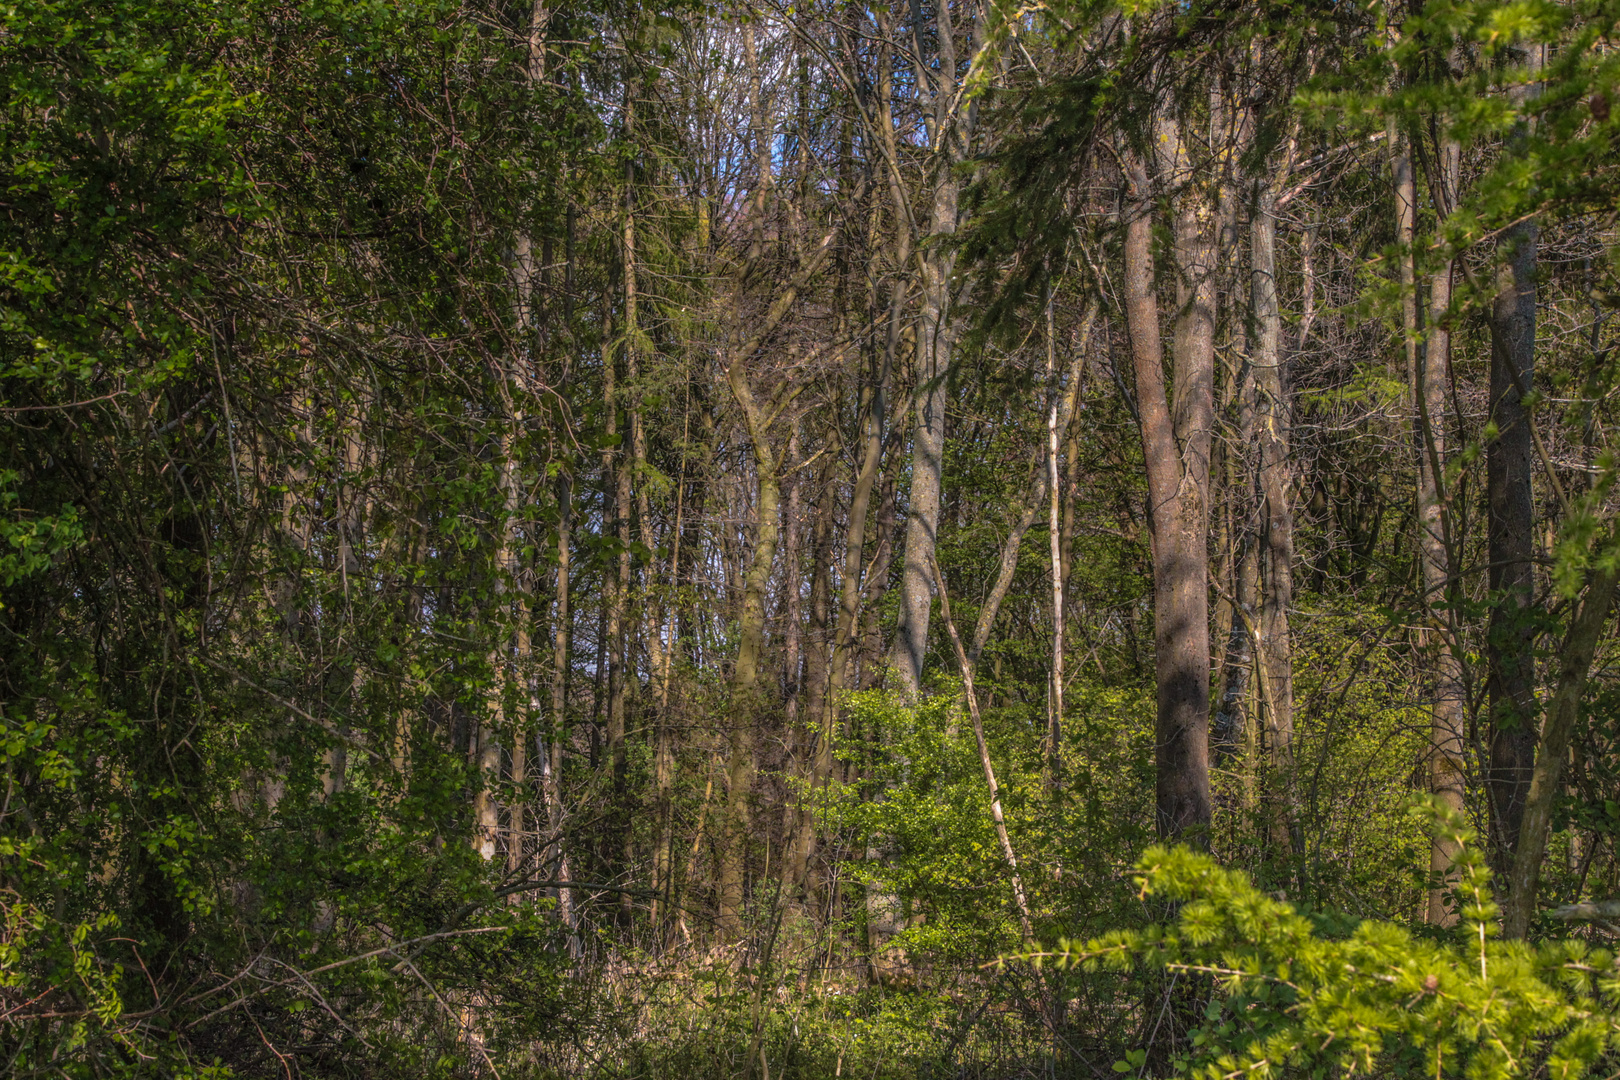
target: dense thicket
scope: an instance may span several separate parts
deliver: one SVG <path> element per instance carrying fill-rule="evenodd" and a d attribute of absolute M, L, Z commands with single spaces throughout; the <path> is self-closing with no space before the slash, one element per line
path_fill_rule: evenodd
<path fill-rule="evenodd" d="M 1614 413 L 1617 6 L 1607 1 L 1145 4 L 701 5 L 17 0 L 0 23 L 0 526 L 0 1050 L 9 1076 L 999 1076 L 1202 1068 L 1212 1077 L 1322 1068 L 1483 1076 L 1612 1069 L 1614 974 L 1590 943 L 1620 892 Z"/>

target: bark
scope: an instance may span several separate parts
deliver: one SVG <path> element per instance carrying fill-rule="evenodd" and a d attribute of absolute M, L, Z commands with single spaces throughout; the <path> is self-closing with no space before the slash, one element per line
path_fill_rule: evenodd
<path fill-rule="evenodd" d="M 339 488 L 338 557 L 343 606 L 351 608 L 351 588 L 358 589 L 362 574 L 361 554 L 365 546 L 365 529 L 368 516 L 367 495 L 361 484 L 366 455 L 359 411 L 366 397 L 362 392 L 352 404 L 353 410 L 343 423 L 342 482 Z M 344 790 L 347 778 L 347 748 L 340 742 L 323 752 L 323 795 L 329 800 Z M 358 702 L 364 689 L 365 673 L 351 662 L 345 662 L 348 695 L 352 702 Z M 345 737 L 350 732 L 346 723 L 338 728 Z"/>
<path fill-rule="evenodd" d="M 498 845 L 500 808 L 496 793 L 502 777 L 503 753 L 500 739 L 510 725 L 507 707 L 514 670 L 511 606 L 511 586 L 516 577 L 515 520 L 519 497 L 515 434 L 523 422 L 522 411 L 514 406 L 510 388 L 504 384 L 507 372 L 495 371 L 496 379 L 501 380 L 504 430 L 497 444 L 497 478 L 503 501 L 501 516 L 497 524 L 489 617 L 494 626 L 495 642 L 489 653 L 490 682 L 484 713 L 478 720 L 474 738 L 474 754 L 480 777 L 474 800 L 474 848 L 485 862 L 494 860 Z"/>
<path fill-rule="evenodd" d="M 1465 694 L 1448 621 L 1447 604 L 1452 586 L 1451 559 L 1442 487 L 1446 445 L 1442 421 L 1450 339 L 1442 323 L 1430 327 L 1426 341 L 1420 338 L 1415 257 L 1416 233 L 1416 189 L 1410 148 L 1399 142 L 1392 165 L 1397 221 L 1397 238 L 1402 247 L 1401 269 L 1406 358 L 1415 407 L 1418 547 L 1425 607 L 1435 628 L 1422 634 L 1434 676 L 1434 701 L 1431 717 L 1430 756 L 1430 790 L 1455 813 L 1463 810 Z M 1457 852 L 1454 842 L 1437 836 L 1430 851 L 1431 886 L 1427 912 L 1428 921 L 1449 926 L 1457 918 L 1444 904 Z M 1431 321 L 1449 310 L 1452 266 L 1448 264 L 1430 280 Z M 1442 173 L 1451 175 L 1456 159 L 1454 151 L 1442 165 Z"/>
<path fill-rule="evenodd" d="M 915 417 L 898 624 L 890 662 L 903 694 L 913 699 L 919 694 L 932 603 L 930 566 L 937 546 L 946 422 L 946 384 L 954 353 L 956 330 L 951 311 L 956 249 L 947 241 L 957 228 L 959 185 L 956 170 L 972 128 L 963 102 L 959 101 L 955 39 L 949 3 L 935 6 L 938 67 L 928 70 L 925 80 L 931 90 L 928 130 L 930 141 L 929 166 L 933 180 L 930 226 L 931 241 L 920 254 L 922 305 L 917 324 Z M 919 59 L 923 58 L 920 10 L 913 4 L 913 25 Z"/>
<path fill-rule="evenodd" d="M 1229 349 L 1237 361 L 1227 381 L 1227 395 L 1222 407 L 1230 411 L 1236 424 L 1232 439 L 1217 447 L 1224 490 L 1219 527 L 1217 581 L 1229 581 L 1231 591 L 1217 608 L 1216 642 L 1223 650 L 1216 707 L 1211 730 L 1211 752 L 1222 758 L 1240 757 L 1242 807 L 1252 812 L 1255 801 L 1255 766 L 1249 702 L 1254 663 L 1254 637 L 1250 628 L 1256 624 L 1259 612 L 1259 583 L 1251 469 L 1258 456 L 1255 434 L 1255 379 L 1247 327 L 1252 305 L 1252 282 L 1241 282 L 1241 271 L 1234 271 L 1228 299 Z M 1223 259 L 1228 265 L 1240 265 L 1243 249 L 1238 237 L 1238 199 L 1236 191 L 1224 192 L 1220 205 Z"/>
<path fill-rule="evenodd" d="M 653 898 L 650 908 L 650 921 L 656 930 L 662 927 L 663 901 L 673 899 L 674 833 L 674 815 L 673 788 L 675 767 L 671 707 L 673 657 L 678 647 L 675 618 L 666 619 L 666 605 L 659 604 L 657 625 L 652 628 L 653 637 L 663 633 L 666 620 L 669 627 L 669 641 L 660 651 L 657 729 L 654 768 L 655 810 L 658 821 L 658 832 L 655 844 L 653 872 Z M 687 467 L 685 447 L 689 432 L 690 404 L 689 400 L 683 418 L 681 463 L 675 482 L 675 507 L 669 535 L 672 539 L 667 582 L 672 588 L 680 582 Z"/>
<path fill-rule="evenodd" d="M 527 720 L 540 712 L 531 668 L 532 652 L 530 594 L 525 586 L 517 590 L 517 598 L 512 650 L 512 677 L 509 681 L 511 699 L 516 705 L 517 715 L 511 718 L 508 725 L 511 741 L 509 775 L 514 797 L 508 808 L 507 845 L 507 868 L 509 873 L 518 874 L 526 863 L 526 806 L 528 799 Z"/>
<path fill-rule="evenodd" d="M 909 487 L 899 613 L 892 664 L 903 694 L 914 699 L 919 692 L 932 603 L 927 566 L 937 542 L 945 432 L 946 380 L 952 345 L 948 323 L 949 271 L 942 258 L 925 259 L 923 312 L 919 322 L 916 373 L 916 416 L 913 435 L 911 483 Z"/>
<path fill-rule="evenodd" d="M 795 423 L 790 434 L 787 451 L 787 469 L 793 479 L 789 486 L 785 510 L 784 564 L 782 633 L 783 641 L 782 691 L 783 695 L 783 736 L 787 741 L 790 758 L 796 760 L 800 750 L 798 732 L 800 700 L 804 687 L 803 596 L 801 551 L 803 528 L 803 495 L 804 479 L 798 475 L 797 465 L 801 465 L 800 426 Z"/>
<path fill-rule="evenodd" d="M 564 473 L 558 480 L 558 518 L 556 538 L 557 567 L 552 626 L 553 662 L 550 684 L 550 720 L 549 745 L 541 745 L 542 790 L 546 803 L 548 844 L 542 855 L 542 865 L 553 870 L 559 880 L 568 880 L 570 876 L 563 838 L 564 811 L 560 781 L 567 730 L 567 705 L 571 642 L 570 574 L 571 518 L 571 481 Z M 560 886 L 556 891 L 559 919 L 571 931 L 574 926 L 572 890 Z"/>
<path fill-rule="evenodd" d="M 1498 434 L 1487 443 L 1489 586 L 1493 599 L 1487 639 L 1490 746 L 1489 792 L 1492 862 L 1500 874 L 1512 867 L 1534 766 L 1537 737 L 1534 656 L 1535 633 L 1531 615 L 1534 598 L 1534 504 L 1532 486 L 1532 417 L 1521 401 L 1533 385 L 1536 329 L 1538 224 L 1533 217 L 1507 228 L 1497 247 L 1503 258 L 1491 315 L 1490 421 Z M 1509 99 L 1518 109 L 1528 105 L 1536 90 L 1528 83 L 1510 87 Z M 1508 153 L 1512 153 L 1529 133 L 1522 123 L 1509 138 Z M 1540 47 L 1525 48 L 1533 70 L 1539 68 Z"/>
<path fill-rule="evenodd" d="M 1292 601 L 1294 539 L 1290 450 L 1290 411 L 1282 374 L 1281 317 L 1276 284 L 1275 237 L 1275 195 L 1269 184 L 1262 180 L 1251 222 L 1252 309 L 1256 333 L 1252 367 L 1255 386 L 1255 414 L 1259 456 L 1258 477 L 1263 509 L 1262 520 L 1263 585 L 1259 623 L 1261 663 L 1265 676 L 1262 696 L 1273 805 L 1270 814 L 1273 846 L 1298 854 L 1300 842 L 1294 756 L 1293 671 L 1289 618 Z"/>
<path fill-rule="evenodd" d="M 719 904 L 718 932 L 723 941 L 733 941 L 740 935 L 746 850 L 751 822 L 752 791 L 756 767 L 753 728 L 760 711 L 759 668 L 765 633 L 765 598 L 779 532 L 779 483 L 776 458 L 768 439 L 768 414 L 755 400 L 739 361 L 734 360 L 728 371 L 728 380 L 747 421 L 757 469 L 757 495 L 753 550 L 745 577 L 739 627 L 739 647 L 731 684 L 728 723 L 730 743 L 727 767 L 727 800 L 720 831 Z"/>
<path fill-rule="evenodd" d="M 1128 190 L 1124 247 L 1124 294 L 1148 487 L 1154 597 L 1156 698 L 1156 824 L 1160 837 L 1204 840 L 1211 813 L 1208 765 L 1208 696 L 1207 499 L 1213 404 L 1212 282 L 1202 263 L 1208 247 L 1199 234 L 1198 196 L 1184 193 L 1177 223 L 1177 255 L 1184 275 L 1179 291 L 1187 294 L 1175 339 L 1175 410 L 1166 394 L 1152 243 L 1152 189 L 1145 165 L 1135 152 L 1124 155 Z M 1160 125 L 1163 138 L 1176 137 L 1169 125 Z"/>
<path fill-rule="evenodd" d="M 877 546 L 861 594 L 862 610 L 859 664 L 855 686 L 860 689 L 867 689 L 877 684 L 883 673 L 882 629 L 879 608 L 889 587 L 895 538 L 897 534 L 896 512 L 897 504 L 897 470 L 891 468 L 883 473 L 876 519 Z"/>
<path fill-rule="evenodd" d="M 1069 619 L 1078 622 L 1079 611 L 1073 592 L 1072 578 L 1074 547 L 1078 521 L 1082 469 L 1079 450 L 1078 422 L 1070 422 L 1066 450 L 1066 462 L 1068 473 L 1063 512 L 1060 559 L 1065 610 Z M 1081 394 L 1084 389 L 1082 376 Z"/>
<path fill-rule="evenodd" d="M 1232 595 L 1226 598 L 1228 615 L 1219 694 L 1211 732 L 1212 750 L 1223 757 L 1240 756 L 1243 783 L 1242 796 L 1245 809 L 1255 807 L 1255 745 L 1251 699 L 1255 636 L 1250 629 L 1258 625 L 1260 591 L 1257 543 L 1249 502 L 1248 459 L 1258 456 L 1255 437 L 1255 395 L 1253 366 L 1248 357 L 1246 342 L 1241 342 L 1244 358 L 1236 377 L 1237 445 L 1227 448 L 1226 479 L 1230 502 L 1242 498 L 1243 519 L 1230 525 Z"/>
<path fill-rule="evenodd" d="M 1240 529 L 1236 541 L 1236 564 L 1234 570 L 1233 616 L 1224 653 L 1222 683 L 1212 730 L 1212 747 L 1219 755 L 1240 757 L 1243 782 L 1243 806 L 1253 809 L 1256 798 L 1254 784 L 1258 746 L 1250 707 L 1254 661 L 1254 636 L 1249 628 L 1258 626 L 1260 599 L 1259 568 L 1251 529 Z"/>
<path fill-rule="evenodd" d="M 833 475 L 830 455 L 818 477 L 812 543 L 809 638 L 805 658 L 804 718 L 809 730 L 795 733 L 801 758 L 796 769 L 800 781 L 811 791 L 826 780 L 821 761 L 823 749 L 830 755 L 830 735 L 823 739 L 823 717 L 837 705 L 828 701 L 830 680 L 829 634 L 833 517 Z M 813 844 L 814 830 L 811 812 L 802 799 L 793 802 L 784 834 L 791 849 L 785 879 L 792 888 L 803 890 L 807 881 L 808 858 Z"/>
<path fill-rule="evenodd" d="M 1048 723 L 1046 773 L 1050 792 L 1055 797 L 1061 788 L 1063 767 L 1062 745 L 1064 705 L 1064 582 L 1061 520 L 1060 449 L 1060 407 L 1056 376 L 1056 346 L 1052 300 L 1048 296 L 1046 319 L 1047 375 L 1050 400 L 1047 419 L 1046 458 L 1046 480 L 1049 502 L 1048 520 L 1051 585 L 1051 611 L 1052 645 L 1048 695 Z M 1078 375 L 1077 371 L 1070 385 L 1078 392 Z"/>

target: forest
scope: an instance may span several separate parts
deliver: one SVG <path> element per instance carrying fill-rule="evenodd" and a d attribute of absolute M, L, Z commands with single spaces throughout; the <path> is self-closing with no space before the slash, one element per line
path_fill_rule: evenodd
<path fill-rule="evenodd" d="M 0 1072 L 22 1078 L 973 1079 L 1605 1078 L 1620 1071 L 1620 489 L 1620 0 L 661 0 L 0 0 Z"/>

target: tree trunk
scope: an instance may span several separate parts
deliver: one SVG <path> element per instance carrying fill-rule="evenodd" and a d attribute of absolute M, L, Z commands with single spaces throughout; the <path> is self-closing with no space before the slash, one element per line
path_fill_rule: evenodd
<path fill-rule="evenodd" d="M 939 591 L 942 618 L 959 664 L 963 681 L 964 697 L 970 716 L 981 766 L 987 783 L 992 820 L 1003 856 L 1007 863 L 1015 905 L 1019 918 L 1023 942 L 1027 949 L 1034 941 L 1032 922 L 1015 852 L 1011 844 L 999 796 L 999 787 L 988 748 L 973 681 L 973 668 L 951 618 L 946 584 L 938 565 L 935 561 L 931 566 Z"/>
<path fill-rule="evenodd" d="M 514 538 L 516 512 L 519 498 L 515 435 L 523 420 L 522 411 L 514 406 L 510 388 L 504 383 L 507 373 L 496 369 L 493 374 L 501 383 L 503 433 L 497 443 L 498 482 L 503 500 L 502 513 L 496 525 L 491 604 L 486 616 L 493 624 L 494 643 L 488 655 L 490 678 L 484 714 L 478 719 L 474 741 L 474 755 L 480 775 L 474 802 L 475 833 L 472 845 L 486 863 L 493 860 L 498 849 L 500 807 L 496 795 L 502 777 L 503 755 L 501 737 L 511 725 L 507 712 L 508 693 L 513 676 L 511 599 L 510 588 L 515 577 L 516 561 Z"/>
<path fill-rule="evenodd" d="M 789 437 L 785 469 L 790 478 L 784 516 L 784 562 L 782 630 L 783 648 L 782 688 L 783 702 L 783 737 L 787 744 L 790 760 L 797 760 L 800 750 L 798 724 L 801 699 L 804 688 L 805 651 L 803 636 L 803 588 L 802 577 L 803 489 L 805 481 L 796 466 L 801 464 L 800 424 L 794 423 Z"/>
<path fill-rule="evenodd" d="M 659 682 L 657 728 L 654 768 L 655 807 L 658 823 L 655 845 L 652 886 L 655 895 L 651 903 L 649 920 L 657 932 L 668 917 L 663 905 L 674 897 L 674 812 L 673 791 L 675 767 L 673 726 L 670 711 L 673 659 L 678 647 L 677 620 L 670 616 L 665 603 L 658 604 L 657 625 L 652 628 L 651 635 L 657 637 L 669 626 L 669 642 L 661 647 L 657 669 Z M 681 464 L 675 480 L 675 508 L 669 532 L 671 547 L 667 585 L 676 597 L 680 578 L 687 476 L 686 445 L 689 432 L 690 402 L 689 398 L 683 419 Z"/>
<path fill-rule="evenodd" d="M 1154 194 L 1142 159 L 1127 151 L 1124 165 L 1129 186 L 1124 243 L 1124 294 L 1149 495 L 1149 524 L 1152 544 L 1157 698 L 1156 739 L 1156 825 L 1161 838 L 1202 840 L 1211 818 L 1208 760 L 1208 696 L 1209 676 L 1206 523 L 1213 359 L 1204 280 L 1190 283 L 1198 304 L 1189 303 L 1177 331 L 1177 407 L 1174 417 L 1166 394 L 1152 243 Z M 1178 217 L 1178 240 L 1192 241 L 1188 205 Z M 1186 270 L 1196 272 L 1196 251 L 1183 249 Z"/>
<path fill-rule="evenodd" d="M 1258 454 L 1255 432 L 1255 378 L 1247 326 L 1252 309 L 1252 267 L 1250 281 L 1242 283 L 1240 270 L 1234 270 L 1228 301 L 1229 350 L 1237 360 L 1226 384 L 1228 396 L 1222 405 L 1234 414 L 1236 436 L 1217 448 L 1224 490 L 1216 553 L 1220 561 L 1216 579 L 1230 582 L 1230 592 L 1217 608 L 1216 641 L 1223 649 L 1211 735 L 1211 752 L 1223 759 L 1238 758 L 1242 784 L 1240 792 L 1242 809 L 1252 812 L 1255 805 L 1255 764 L 1251 728 L 1253 710 L 1249 708 L 1254 664 L 1254 636 L 1250 629 L 1258 626 L 1260 588 L 1256 549 L 1252 473 Z M 1236 190 L 1224 192 L 1220 205 L 1224 263 L 1240 267 L 1243 249 L 1238 237 L 1238 199 Z"/>
<path fill-rule="evenodd" d="M 1273 847 L 1298 854 L 1297 798 L 1294 759 L 1292 659 L 1289 617 L 1293 591 L 1292 570 L 1294 549 L 1290 449 L 1290 411 L 1282 374 L 1281 319 L 1276 283 L 1275 240 L 1275 196 L 1270 184 L 1263 180 L 1257 194 L 1251 225 L 1252 308 L 1256 333 L 1252 367 L 1255 389 L 1255 423 L 1259 454 L 1258 484 L 1263 505 L 1262 551 L 1264 568 L 1260 618 L 1260 660 L 1265 676 L 1262 695 L 1271 785 L 1270 821 Z"/>
<path fill-rule="evenodd" d="M 831 456 L 818 474 L 812 536 L 812 567 L 809 632 L 804 665 L 804 730 L 794 730 L 800 757 L 796 764 L 799 781 L 811 790 L 826 778 L 820 760 L 824 745 L 830 755 L 830 738 L 822 738 L 823 717 L 837 705 L 828 702 L 830 678 L 829 636 L 834 486 Z M 804 889 L 807 879 L 807 863 L 814 836 L 813 819 L 803 799 L 791 801 L 784 838 L 791 851 L 783 880 L 796 891 Z"/>
<path fill-rule="evenodd" d="M 1053 305 L 1049 295 L 1046 307 L 1047 378 L 1050 401 L 1047 412 L 1046 469 L 1051 587 L 1051 611 L 1052 645 L 1048 695 L 1048 720 L 1046 769 L 1049 791 L 1055 799 L 1061 789 L 1063 766 L 1062 746 L 1064 702 L 1064 589 L 1065 581 L 1061 524 L 1060 445 L 1061 440 L 1059 391 L 1056 382 L 1056 350 Z M 1078 371 L 1071 375 L 1073 392 L 1078 392 Z"/>
<path fill-rule="evenodd" d="M 920 690 L 932 602 L 930 567 L 936 551 L 945 438 L 946 384 L 954 352 L 956 330 L 951 312 L 956 248 L 946 240 L 957 228 L 959 183 L 955 169 L 970 130 L 958 99 L 955 36 L 948 3 L 935 5 L 938 64 L 925 78 L 931 92 L 928 128 L 933 189 L 929 234 L 936 240 L 920 252 L 922 307 L 916 326 L 915 383 L 915 416 L 898 623 L 891 663 L 903 694 L 914 700 Z M 913 26 L 921 58 L 921 21 L 914 10 Z"/>
<path fill-rule="evenodd" d="M 550 684 L 550 738 L 542 758 L 542 789 L 546 803 L 549 844 L 542 856 L 542 865 L 551 869 L 557 880 L 569 880 L 567 854 L 562 835 L 565 816 L 562 801 L 561 776 L 567 732 L 567 706 L 571 642 L 570 575 L 571 516 L 571 481 L 565 472 L 558 480 L 558 518 L 556 540 L 557 568 L 552 630 L 553 644 L 553 665 Z M 559 886 L 556 891 L 559 919 L 571 932 L 574 927 L 573 898 L 569 888 Z"/>
<path fill-rule="evenodd" d="M 1493 598 L 1487 642 L 1489 662 L 1490 768 L 1489 781 L 1492 864 L 1502 874 L 1512 867 L 1534 767 L 1537 738 L 1534 651 L 1534 504 L 1532 486 L 1532 417 L 1522 404 L 1523 395 L 1533 387 L 1535 361 L 1538 225 L 1532 217 L 1507 228 L 1497 246 L 1505 261 L 1497 273 L 1497 291 L 1491 315 L 1490 421 L 1497 433 L 1487 444 L 1489 587 Z M 1532 85 L 1510 86 L 1509 99 L 1519 109 L 1528 105 L 1535 91 Z M 1528 135 L 1528 126 L 1522 122 L 1508 139 L 1510 154 Z M 1539 68 L 1540 46 L 1525 47 L 1533 70 Z"/>
<path fill-rule="evenodd" d="M 754 726 L 761 711 L 758 676 L 765 631 L 765 596 L 778 540 L 779 488 L 774 455 L 765 439 L 764 423 L 750 423 L 757 471 L 757 494 L 753 552 L 745 578 L 739 628 L 739 647 L 731 685 L 728 718 L 730 745 L 727 768 L 727 800 L 720 829 L 719 906 L 718 931 L 722 941 L 732 942 L 742 933 L 743 889 L 755 768 Z M 731 375 L 734 390 L 744 377 L 735 363 Z M 753 401 L 745 390 L 738 392 L 739 402 Z M 744 403 L 745 412 L 757 414 L 759 410 Z"/>
<path fill-rule="evenodd" d="M 1402 246 L 1403 317 L 1409 378 L 1415 407 L 1418 546 L 1425 606 L 1436 629 L 1425 632 L 1434 673 L 1434 702 L 1431 720 L 1430 759 L 1430 790 L 1457 814 L 1463 810 L 1466 697 L 1450 631 L 1447 603 L 1452 586 L 1450 545 L 1442 488 L 1445 456 L 1444 393 L 1449 356 L 1449 337 L 1442 325 L 1431 325 L 1426 341 L 1421 340 L 1415 260 L 1416 230 L 1416 189 L 1410 149 L 1401 141 L 1393 162 L 1398 240 Z M 1440 925 L 1454 924 L 1456 916 L 1445 907 L 1445 900 L 1457 851 L 1450 839 L 1437 836 L 1431 849 L 1430 870 L 1434 884 L 1429 893 L 1427 920 Z M 1430 280 L 1431 321 L 1449 311 L 1452 267 L 1448 264 Z M 1442 165 L 1442 174 L 1451 176 L 1457 159 L 1453 148 Z"/>

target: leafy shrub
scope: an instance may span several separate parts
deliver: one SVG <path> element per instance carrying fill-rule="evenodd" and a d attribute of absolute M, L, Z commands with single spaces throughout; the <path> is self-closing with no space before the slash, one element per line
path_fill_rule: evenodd
<path fill-rule="evenodd" d="M 1567 939 L 1535 944 L 1496 940 L 1488 874 L 1471 832 L 1456 819 L 1442 816 L 1437 826 L 1462 845 L 1454 893 L 1462 918 L 1449 937 L 1430 939 L 1396 924 L 1369 919 L 1342 933 L 1328 919 L 1314 919 L 1256 889 L 1245 874 L 1221 868 L 1207 856 L 1184 848 L 1152 847 L 1139 862 L 1136 881 L 1141 893 L 1177 907 L 1175 925 L 1115 932 L 1083 943 L 1066 941 L 1026 958 L 1067 967 L 1157 973 L 1172 980 L 1189 980 L 1206 993 L 1201 1025 L 1192 1029 L 1170 1057 L 1177 1071 L 1213 1080 L 1299 1075 L 1457 1076 L 1480 1080 L 1545 1074 L 1555 1080 L 1612 1073 L 1620 1041 L 1620 968 L 1613 953 Z M 1123 1074 L 1141 1071 L 1154 1047 L 1136 1048 L 1114 1067 Z"/>

